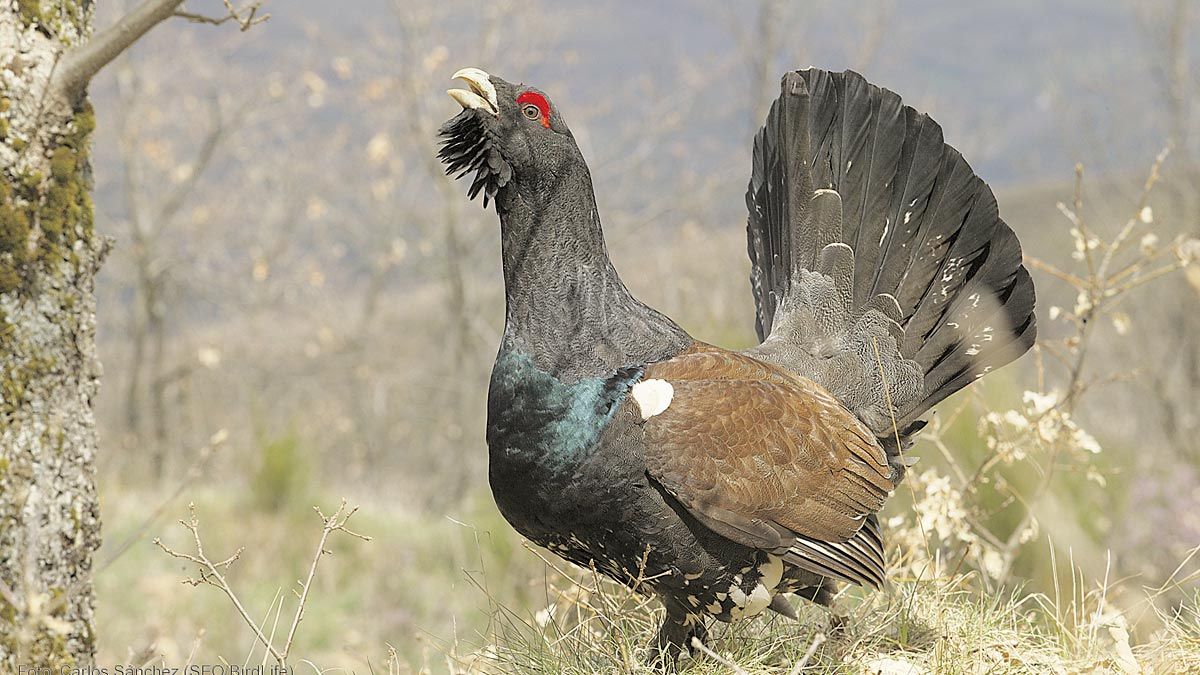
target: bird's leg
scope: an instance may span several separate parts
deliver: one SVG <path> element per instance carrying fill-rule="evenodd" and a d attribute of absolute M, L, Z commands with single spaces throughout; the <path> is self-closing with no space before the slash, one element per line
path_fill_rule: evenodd
<path fill-rule="evenodd" d="M 682 647 L 688 638 L 689 628 L 669 611 L 667 616 L 660 627 L 655 644 L 651 649 L 650 664 L 655 669 L 669 672 L 674 671 L 681 653 Z"/>
<path fill-rule="evenodd" d="M 795 595 L 805 598 L 829 611 L 829 620 L 826 631 L 833 635 L 843 632 L 848 622 L 848 617 L 844 614 L 837 611 L 833 606 L 835 588 L 834 583 L 831 579 L 823 578 L 818 584 L 796 590 Z"/>
<path fill-rule="evenodd" d="M 849 616 L 837 612 L 830 608 L 830 614 L 827 629 L 828 634 L 833 635 L 844 635 L 849 621 Z"/>
<path fill-rule="evenodd" d="M 703 620 L 670 602 L 665 602 L 667 613 L 659 630 L 656 642 L 651 651 L 650 662 L 652 667 L 666 671 L 674 671 L 683 647 L 687 646 L 691 651 L 691 639 L 695 637 L 703 641 L 707 633 Z"/>
<path fill-rule="evenodd" d="M 693 615 L 694 622 L 691 626 L 686 643 L 690 651 L 694 656 L 697 650 L 693 644 L 693 640 L 696 640 L 703 644 L 707 643 L 707 626 L 703 617 Z"/>
<path fill-rule="evenodd" d="M 826 578 L 821 578 L 819 582 L 814 585 L 808 586 L 795 590 L 794 594 L 818 605 L 832 610 L 834 593 L 836 589 L 833 580 Z"/>

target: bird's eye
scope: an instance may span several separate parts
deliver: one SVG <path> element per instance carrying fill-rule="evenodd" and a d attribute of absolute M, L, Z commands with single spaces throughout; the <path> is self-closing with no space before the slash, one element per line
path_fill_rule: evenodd
<path fill-rule="evenodd" d="M 518 96 L 516 102 L 520 107 L 523 116 L 532 121 L 537 121 L 544 127 L 551 128 L 549 120 L 551 112 L 550 104 L 543 95 L 534 91 L 526 91 Z"/>

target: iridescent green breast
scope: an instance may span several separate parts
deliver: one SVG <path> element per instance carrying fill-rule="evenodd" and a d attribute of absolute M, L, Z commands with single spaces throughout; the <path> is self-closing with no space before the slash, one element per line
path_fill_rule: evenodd
<path fill-rule="evenodd" d="M 539 369 L 527 355 L 517 350 L 501 351 L 494 366 L 489 389 L 487 439 L 493 462 L 511 462 L 513 466 L 553 473 L 566 472 L 595 447 L 602 432 L 634 383 L 641 377 L 642 369 L 638 367 L 619 369 L 603 377 L 582 378 L 574 382 L 564 382 L 552 374 Z"/>

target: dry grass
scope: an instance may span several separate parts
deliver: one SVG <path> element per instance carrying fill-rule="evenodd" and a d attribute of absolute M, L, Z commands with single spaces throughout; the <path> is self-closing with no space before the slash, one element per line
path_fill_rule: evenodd
<path fill-rule="evenodd" d="M 342 541 L 309 584 L 313 590 L 293 651 L 297 672 L 424 673 L 649 673 L 644 664 L 662 612 L 656 601 L 638 596 L 520 542 L 481 498 L 476 509 L 461 514 L 462 521 L 397 513 L 370 502 L 355 516 L 360 530 L 375 537 L 371 542 Z M 1141 589 L 1135 581 L 1088 580 L 1067 561 L 1057 561 L 1064 583 L 1051 594 L 986 590 L 979 572 L 912 575 L 913 557 L 896 555 L 891 562 L 895 580 L 885 593 L 845 589 L 834 607 L 846 619 L 834 630 L 829 612 L 800 601 L 798 623 L 772 615 L 732 625 L 716 624 L 707 646 L 712 653 L 683 661 L 682 673 L 709 673 L 1168 673 L 1200 671 L 1200 603 L 1195 595 L 1168 613 L 1155 609 L 1157 597 L 1195 582 L 1186 576 L 1154 589 Z M 222 592 L 180 584 L 194 571 L 142 541 L 100 575 L 101 663 L 243 663 L 257 639 Z M 292 581 L 303 578 L 321 531 L 309 510 L 295 507 L 295 519 L 263 513 L 204 489 L 197 511 L 208 548 L 223 553 L 249 545 L 226 579 L 254 618 L 272 617 Z M 112 531 L 140 526 L 137 506 L 149 497 L 134 493 L 108 504 Z M 148 530 L 184 547 L 190 536 L 163 520 Z"/>
<path fill-rule="evenodd" d="M 285 602 L 275 635 L 275 645 L 283 646 L 297 601 L 291 589 L 303 590 L 322 534 L 322 522 L 312 512 L 313 503 L 332 511 L 338 504 L 336 495 L 315 495 L 309 502 L 294 501 L 280 511 L 264 511 L 240 483 L 192 487 L 186 499 L 178 498 L 146 527 L 147 504 L 159 503 L 163 495 L 109 481 L 102 497 L 108 540 L 99 557 L 102 562 L 131 535 L 136 541 L 96 576 L 99 663 L 150 663 L 178 667 L 199 641 L 193 663 L 244 663 L 247 653 L 262 653 L 262 645 L 222 589 L 186 585 L 198 576 L 195 563 L 166 555 L 151 542 L 157 536 L 169 549 L 193 553 L 194 535 L 173 521 L 186 513 L 186 500 L 193 500 L 206 554 L 215 561 L 245 547 L 223 578 L 250 616 L 269 633 L 284 598 Z M 519 541 L 485 498 L 470 500 L 450 517 L 412 513 L 368 495 L 348 494 L 362 506 L 354 516 L 355 531 L 374 538 L 369 543 L 345 537 L 331 538 L 309 589 L 306 612 L 294 638 L 289 661 L 296 668 L 303 661 L 361 672 L 388 659 L 388 644 L 397 646 L 398 657 L 409 663 L 442 662 L 441 652 L 484 632 L 491 616 L 486 600 L 471 589 L 466 575 L 485 570 L 496 593 L 517 606 L 541 603 L 535 592 L 543 576 L 538 561 L 521 550 Z"/>
<path fill-rule="evenodd" d="M 1017 591 L 1000 595 L 980 589 L 971 574 L 932 580 L 899 580 L 882 593 L 844 592 L 835 606 L 847 619 L 832 630 L 829 613 L 801 601 L 798 623 L 774 615 L 730 626 L 718 625 L 709 639 L 708 652 L 683 662 L 682 673 L 884 673 L 1180 673 L 1200 670 L 1200 631 L 1195 600 L 1181 607 L 1174 616 L 1158 616 L 1164 626 L 1142 644 L 1131 640 L 1126 619 L 1106 602 L 1111 587 L 1098 586 L 1079 595 L 1080 603 Z M 467 654 L 454 655 L 448 663 L 455 672 L 504 673 L 649 673 L 645 659 L 662 610 L 586 573 L 557 575 L 554 603 L 530 615 L 499 606 L 495 608 L 494 641 Z"/>

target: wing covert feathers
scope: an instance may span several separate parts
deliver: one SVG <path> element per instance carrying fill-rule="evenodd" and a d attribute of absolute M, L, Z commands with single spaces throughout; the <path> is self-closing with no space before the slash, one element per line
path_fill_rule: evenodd
<path fill-rule="evenodd" d="M 698 344 L 692 351 L 648 367 L 645 377 L 667 380 L 675 392 L 670 406 L 644 424 L 646 461 L 649 474 L 705 526 L 744 546 L 774 551 L 812 571 L 856 583 L 879 586 L 882 582 L 882 545 L 876 524 L 866 527 L 895 486 L 886 455 L 871 431 L 817 384 L 744 355 Z"/>
<path fill-rule="evenodd" d="M 747 353 L 814 380 L 856 414 L 879 437 L 891 435 L 894 423 L 904 430 L 934 404 L 993 369 L 1014 360 L 1031 346 L 1036 334 L 1033 284 L 1021 261 L 1020 243 L 999 215 L 993 193 L 956 150 L 944 143 L 941 127 L 928 116 L 904 105 L 895 93 L 872 85 L 855 72 L 833 73 L 814 69 L 786 74 L 782 90 L 755 139 L 751 177 L 747 191 L 749 251 L 759 345 Z"/>

